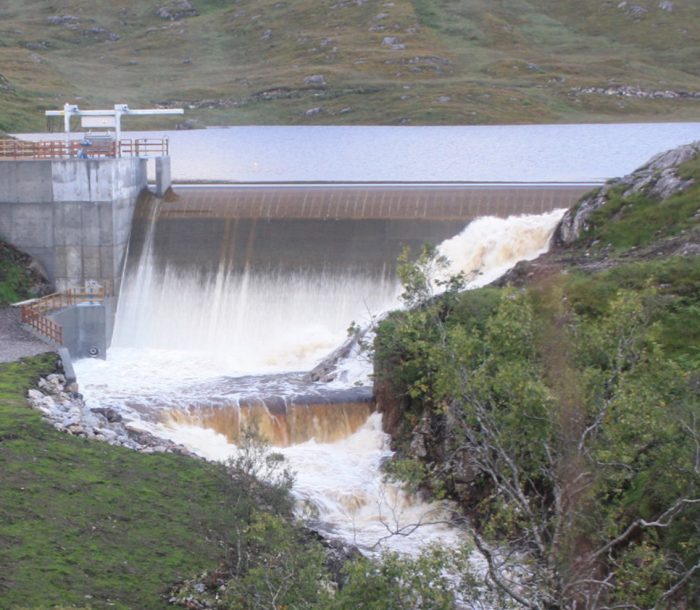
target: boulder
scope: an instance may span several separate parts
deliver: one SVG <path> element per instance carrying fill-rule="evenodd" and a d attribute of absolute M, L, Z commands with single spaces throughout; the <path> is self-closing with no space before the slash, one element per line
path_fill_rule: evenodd
<path fill-rule="evenodd" d="M 108 423 L 119 423 L 123 421 L 123 419 L 120 413 L 114 409 L 110 408 L 105 408 L 100 407 L 96 408 L 91 408 L 92 413 L 98 414 L 104 417 Z"/>
<path fill-rule="evenodd" d="M 35 403 L 37 403 L 41 401 L 45 396 L 42 392 L 36 389 L 29 389 L 27 395 L 28 393 L 28 398 L 30 402 Z"/>
<path fill-rule="evenodd" d="M 157 16 L 163 19 L 173 20 L 176 21 L 185 18 L 194 17 L 199 15 L 199 13 L 189 0 L 172 0 L 167 4 L 160 7 L 156 10 Z"/>
<path fill-rule="evenodd" d="M 326 82 L 324 74 L 315 74 L 313 75 L 309 75 L 304 78 L 304 84 L 311 86 L 320 87 L 326 87 Z"/>

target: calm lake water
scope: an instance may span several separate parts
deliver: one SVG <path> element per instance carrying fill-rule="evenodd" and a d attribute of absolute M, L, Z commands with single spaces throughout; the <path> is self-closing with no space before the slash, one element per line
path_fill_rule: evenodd
<path fill-rule="evenodd" d="M 700 123 L 638 123 L 634 124 L 609 124 L 421 127 L 343 126 L 254 126 L 209 128 L 204 130 L 152 132 L 125 132 L 124 137 L 170 137 L 173 178 L 179 181 L 289 182 L 301 181 L 496 182 L 580 182 L 599 181 L 629 173 L 659 152 L 700 139 Z M 60 138 L 61 134 L 23 134 L 27 139 Z M 126 119 L 125 127 L 138 122 Z"/>

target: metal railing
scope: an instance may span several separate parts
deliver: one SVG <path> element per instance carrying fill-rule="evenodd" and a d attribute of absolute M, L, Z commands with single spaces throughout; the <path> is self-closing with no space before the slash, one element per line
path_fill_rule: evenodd
<path fill-rule="evenodd" d="M 30 326 L 36 331 L 44 336 L 55 344 L 60 345 L 63 343 L 63 331 L 62 326 L 42 313 L 34 310 L 31 306 L 22 306 L 21 311 L 21 321 Z"/>
<path fill-rule="evenodd" d="M 168 156 L 169 152 L 169 138 L 140 138 L 138 139 L 121 139 L 119 143 L 120 149 L 120 156 L 133 157 L 141 157 Z"/>
<path fill-rule="evenodd" d="M 28 325 L 54 343 L 59 345 L 63 344 L 63 330 L 62 326 L 47 316 L 48 312 L 85 302 L 95 302 L 102 301 L 105 296 L 105 289 L 101 287 L 93 292 L 80 289 L 73 289 L 48 295 L 25 303 L 21 305 L 21 321 Z"/>
<path fill-rule="evenodd" d="M 54 159 L 61 158 L 83 158 L 136 157 L 148 157 L 167 156 L 169 152 L 169 138 L 152 138 L 122 139 L 118 141 L 94 138 L 90 140 L 90 145 L 86 145 L 80 140 L 54 140 L 33 142 L 9 139 L 0 139 L 0 160 Z"/>

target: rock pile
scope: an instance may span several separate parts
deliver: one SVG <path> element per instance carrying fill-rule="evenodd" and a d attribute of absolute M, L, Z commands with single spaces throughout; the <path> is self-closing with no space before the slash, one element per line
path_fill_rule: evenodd
<path fill-rule="evenodd" d="M 41 411 L 56 429 L 77 436 L 104 441 L 112 445 L 122 446 L 145 453 L 158 453 L 167 452 L 195 456 L 184 447 L 168 440 L 159 438 L 132 423 L 125 420 L 119 412 L 110 408 L 88 408 L 74 384 L 67 384 L 64 376 L 60 374 L 52 374 L 40 379 L 36 388 L 28 390 L 28 401 L 31 406 Z"/>
<path fill-rule="evenodd" d="M 78 17 L 73 15 L 69 15 L 54 15 L 47 17 L 46 21 L 50 25 L 55 25 L 72 26 L 76 24 L 80 21 Z"/>
<path fill-rule="evenodd" d="M 700 92 L 696 91 L 678 90 L 647 90 L 636 87 L 625 85 L 612 85 L 605 87 L 575 87 L 570 90 L 571 95 L 577 96 L 582 95 L 602 95 L 614 97 L 640 98 L 647 99 L 700 99 Z"/>

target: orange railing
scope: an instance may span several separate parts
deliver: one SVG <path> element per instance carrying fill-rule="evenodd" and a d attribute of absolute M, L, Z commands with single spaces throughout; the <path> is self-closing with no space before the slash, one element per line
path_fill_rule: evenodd
<path fill-rule="evenodd" d="M 27 302 L 21 306 L 21 321 L 30 326 L 36 331 L 46 337 L 51 341 L 57 344 L 63 344 L 63 331 L 62 326 L 47 316 L 48 312 L 85 302 L 95 302 L 103 300 L 105 295 L 105 289 L 101 287 L 97 290 L 93 291 L 74 289 L 63 292 L 55 293 Z"/>
<path fill-rule="evenodd" d="M 167 156 L 169 152 L 169 138 L 154 138 L 122 139 L 118 141 L 93 138 L 89 146 L 83 145 L 81 140 L 58 140 L 31 142 L 27 141 L 7 139 L 0 139 L 0 160 L 50 159 L 59 158 L 78 158 L 127 157 L 144 157 Z"/>
<path fill-rule="evenodd" d="M 61 326 L 53 320 L 39 312 L 34 310 L 29 306 L 22 306 L 21 311 L 21 321 L 30 326 L 39 333 L 43 335 L 51 341 L 59 345 L 63 344 L 63 330 Z"/>

